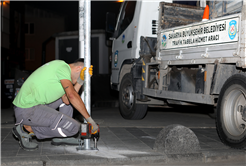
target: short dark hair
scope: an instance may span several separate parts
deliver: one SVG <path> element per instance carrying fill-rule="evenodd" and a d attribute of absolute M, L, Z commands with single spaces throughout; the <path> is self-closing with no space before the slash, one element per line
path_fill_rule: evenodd
<path fill-rule="evenodd" d="M 75 59 L 74 63 L 80 62 L 84 63 L 84 58 L 80 58 L 76 60 Z"/>
<path fill-rule="evenodd" d="M 76 61 L 74 61 L 73 65 L 78 66 L 82 66 L 83 63 L 84 65 L 84 59 L 82 58 L 77 59 Z"/>

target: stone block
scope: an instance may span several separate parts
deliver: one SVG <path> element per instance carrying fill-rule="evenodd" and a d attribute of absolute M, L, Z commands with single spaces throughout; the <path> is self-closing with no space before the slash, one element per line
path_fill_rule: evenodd
<path fill-rule="evenodd" d="M 186 154 L 195 153 L 199 152 L 200 148 L 199 142 L 197 137 L 193 131 L 186 127 L 181 125 L 175 124 L 174 125 L 170 125 L 161 130 L 156 139 L 154 146 L 154 150 L 162 153 L 169 154 Z"/>

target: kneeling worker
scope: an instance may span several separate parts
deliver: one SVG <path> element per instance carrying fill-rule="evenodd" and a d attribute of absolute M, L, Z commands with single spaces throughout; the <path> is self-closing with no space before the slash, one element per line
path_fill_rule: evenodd
<path fill-rule="evenodd" d="M 32 142 L 32 136 L 36 136 L 38 139 L 53 138 L 52 143 L 55 145 L 65 144 L 72 145 L 78 145 L 80 138 L 71 137 L 78 133 L 80 129 L 80 123 L 73 119 L 73 107 L 75 107 L 82 115 L 88 123 L 91 123 L 92 127 L 92 132 L 96 133 L 98 129 L 97 125 L 88 113 L 82 100 L 78 93 L 79 90 L 84 82 L 84 73 L 86 69 L 83 59 L 77 59 L 74 63 L 68 64 L 61 60 L 55 60 L 45 64 L 33 72 L 24 83 L 13 102 L 16 120 L 16 125 L 11 132 L 19 139 L 20 146 L 25 150 L 31 151 L 38 148 L 38 144 Z M 92 65 L 89 69 L 90 75 L 92 75 Z M 55 110 L 59 107 L 59 111 Z M 59 138 L 54 138 L 55 137 L 61 137 Z"/>

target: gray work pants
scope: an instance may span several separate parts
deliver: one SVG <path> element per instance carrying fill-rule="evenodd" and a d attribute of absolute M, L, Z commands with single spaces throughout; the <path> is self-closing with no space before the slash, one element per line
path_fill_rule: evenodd
<path fill-rule="evenodd" d="M 16 125 L 20 124 L 29 125 L 38 139 L 42 139 L 56 137 L 67 137 L 72 136 L 79 132 L 80 125 L 81 124 L 72 118 L 73 114 L 73 109 L 71 105 L 65 105 L 62 101 L 62 99 L 58 99 L 58 100 L 50 104 L 46 105 L 38 105 L 30 108 L 26 108 L 14 107 L 15 114 L 16 120 Z M 59 107 L 59 111 L 55 110 Z"/>

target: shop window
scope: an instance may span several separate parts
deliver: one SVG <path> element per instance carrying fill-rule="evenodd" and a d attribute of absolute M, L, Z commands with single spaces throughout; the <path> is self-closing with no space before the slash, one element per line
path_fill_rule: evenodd
<path fill-rule="evenodd" d="M 26 48 L 25 51 L 25 60 L 28 61 L 34 61 L 35 59 L 35 49 L 33 48 Z"/>
<path fill-rule="evenodd" d="M 34 34 L 34 23 L 25 23 L 25 34 Z"/>

